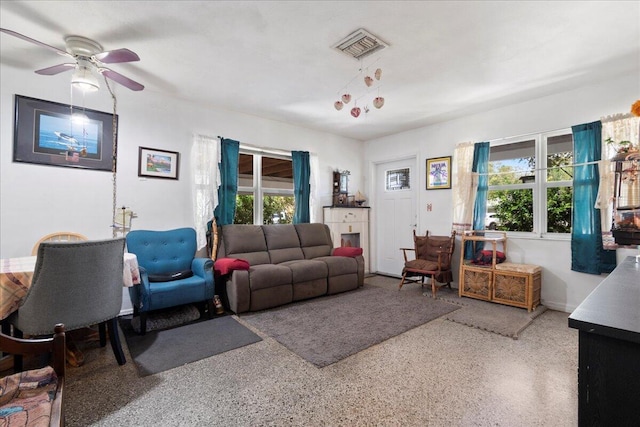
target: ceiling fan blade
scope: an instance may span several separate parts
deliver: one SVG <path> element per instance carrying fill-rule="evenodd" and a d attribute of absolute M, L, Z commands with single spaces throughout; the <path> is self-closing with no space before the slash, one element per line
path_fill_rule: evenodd
<path fill-rule="evenodd" d="M 0 28 L 0 31 L 13 36 L 29 42 L 54 51 L 60 55 L 72 58 L 74 56 L 65 51 L 49 45 L 31 38 L 11 30 Z"/>
<path fill-rule="evenodd" d="M 53 75 L 61 73 L 68 70 L 76 68 L 76 64 L 72 63 L 63 63 L 65 64 L 60 64 L 50 67 L 42 69 L 35 71 L 35 73 L 42 75 Z"/>
<path fill-rule="evenodd" d="M 99 71 L 100 73 L 113 80 L 134 91 L 140 91 L 144 89 L 143 85 L 125 76 L 107 68 L 100 68 Z"/>
<path fill-rule="evenodd" d="M 119 49 L 100 53 L 95 55 L 95 58 L 99 61 L 105 63 L 118 63 L 138 61 L 140 60 L 139 56 L 134 52 L 125 48 L 121 48 L 123 49 Z"/>

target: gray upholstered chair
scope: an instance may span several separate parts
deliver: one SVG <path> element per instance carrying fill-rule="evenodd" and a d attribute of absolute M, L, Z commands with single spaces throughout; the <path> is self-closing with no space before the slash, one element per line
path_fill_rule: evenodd
<path fill-rule="evenodd" d="M 63 323 L 68 331 L 99 324 L 100 346 L 106 346 L 106 324 L 109 323 L 109 336 L 112 348 L 118 363 L 122 365 L 126 362 L 119 338 L 117 319 L 122 305 L 124 238 L 104 240 L 60 243 L 44 242 L 39 245 L 33 280 L 28 292 L 18 310 L 8 317 L 8 323 L 13 325 L 16 337 L 25 335 L 36 336 L 50 335 L 52 324 Z"/>

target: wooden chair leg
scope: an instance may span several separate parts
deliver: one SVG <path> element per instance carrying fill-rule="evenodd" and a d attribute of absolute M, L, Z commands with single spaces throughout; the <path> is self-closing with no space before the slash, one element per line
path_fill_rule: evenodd
<path fill-rule="evenodd" d="M 435 276 L 432 276 L 431 278 L 432 296 L 433 299 L 436 299 L 437 292 L 438 288 L 436 284 Z"/>
<path fill-rule="evenodd" d="M 117 316 L 109 321 L 109 337 L 114 354 L 119 365 L 125 365 L 126 361 L 121 345 L 118 331 Z"/>
<path fill-rule="evenodd" d="M 406 275 L 408 273 L 404 272 L 402 276 L 402 279 L 399 285 L 399 290 L 401 289 L 405 281 Z"/>
<path fill-rule="evenodd" d="M 15 354 L 13 358 L 14 368 L 14 372 L 22 372 L 23 370 L 23 358 L 22 354 Z M 22 332 L 18 329 L 14 327 L 13 330 L 13 335 L 14 337 L 22 339 L 24 336 Z"/>

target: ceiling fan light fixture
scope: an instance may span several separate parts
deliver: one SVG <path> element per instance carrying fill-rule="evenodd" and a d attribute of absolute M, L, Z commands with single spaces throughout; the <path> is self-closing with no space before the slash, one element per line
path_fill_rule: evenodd
<path fill-rule="evenodd" d="M 82 63 L 81 60 L 78 60 L 78 66 L 74 72 L 72 76 L 71 81 L 72 86 L 76 87 L 80 89 L 85 92 L 94 92 L 100 89 L 100 85 L 97 78 L 93 72 L 93 66 L 88 66 Z"/>

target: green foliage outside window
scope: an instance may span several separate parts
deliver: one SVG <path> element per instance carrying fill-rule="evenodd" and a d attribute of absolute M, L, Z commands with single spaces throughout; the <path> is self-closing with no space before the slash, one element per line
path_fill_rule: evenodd
<path fill-rule="evenodd" d="M 294 200 L 293 196 L 265 195 L 263 198 L 263 224 L 272 224 L 276 223 L 283 224 L 292 224 L 294 208 Z M 254 213 L 253 209 L 254 197 L 252 194 L 238 194 L 236 197 L 236 208 L 234 220 L 234 224 L 254 224 Z"/>
<path fill-rule="evenodd" d="M 533 232 L 533 189 L 502 190 L 490 190 L 488 194 L 488 205 L 495 213 L 496 230 L 529 232 Z M 569 186 L 549 187 L 547 191 L 547 232 L 556 233 L 571 233 L 572 198 L 573 188 Z M 489 163 L 489 186 L 511 185 L 523 183 L 520 179 L 522 173 L 514 171 L 530 168 L 532 171 L 535 167 L 535 158 L 528 157 L 520 159 L 519 163 L 527 165 L 523 168 L 498 163 Z M 547 182 L 571 181 L 573 177 L 573 168 L 570 166 L 573 160 L 571 151 L 547 155 Z"/>
<path fill-rule="evenodd" d="M 234 224 L 254 224 L 253 215 L 253 194 L 238 194 L 236 197 L 236 207 L 234 219 Z"/>
<path fill-rule="evenodd" d="M 519 190 L 511 190 L 489 191 L 489 199 L 493 203 L 497 219 L 499 219 L 496 230 L 531 232 L 533 231 L 533 198 L 531 189 L 523 189 Z"/>

